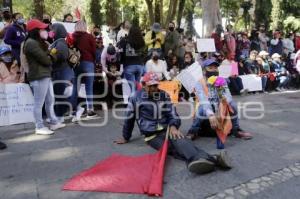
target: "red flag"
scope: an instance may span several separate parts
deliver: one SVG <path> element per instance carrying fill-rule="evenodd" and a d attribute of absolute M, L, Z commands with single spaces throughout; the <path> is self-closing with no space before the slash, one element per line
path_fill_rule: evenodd
<path fill-rule="evenodd" d="M 115 154 L 106 159 L 101 161 L 91 168 L 80 173 L 72 178 L 63 186 L 63 190 L 84 191 L 105 192 L 126 193 L 147 194 L 151 196 L 162 196 L 164 168 L 165 164 L 168 147 L 168 141 L 165 141 L 163 147 L 156 153 L 133 157 L 134 156 L 127 156 Z"/>
<path fill-rule="evenodd" d="M 78 20 L 81 20 L 81 14 L 79 9 L 78 6 L 75 10 L 75 15 Z"/>
<path fill-rule="evenodd" d="M 220 125 L 218 129 L 216 130 L 217 134 L 217 135 L 223 144 L 226 142 L 227 137 L 230 133 L 232 128 L 232 125 L 230 113 L 233 113 L 233 111 L 229 104 L 225 101 L 223 101 L 220 103 L 219 110 L 219 125 Z"/>

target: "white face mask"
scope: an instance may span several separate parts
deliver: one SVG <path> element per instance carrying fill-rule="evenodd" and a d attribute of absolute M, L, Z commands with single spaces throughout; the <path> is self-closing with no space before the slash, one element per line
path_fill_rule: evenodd
<path fill-rule="evenodd" d="M 48 32 L 46 30 L 42 30 L 41 29 L 40 34 L 41 39 L 46 40 L 48 39 Z"/>

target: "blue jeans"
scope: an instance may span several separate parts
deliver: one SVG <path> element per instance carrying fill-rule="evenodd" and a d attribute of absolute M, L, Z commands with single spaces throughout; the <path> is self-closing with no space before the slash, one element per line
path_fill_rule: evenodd
<path fill-rule="evenodd" d="M 126 66 L 124 70 L 124 77 L 128 82 L 130 86 L 132 92 L 130 93 L 134 94 L 136 90 L 136 83 L 139 83 L 144 70 L 142 69 L 145 68 L 141 65 L 128 65 L 130 66 Z"/>
<path fill-rule="evenodd" d="M 50 124 L 54 125 L 58 123 L 54 110 L 54 105 L 55 101 L 54 98 L 54 94 L 52 82 L 50 78 L 44 78 L 40 80 L 31 81 L 30 84 L 33 90 L 34 100 L 34 113 L 35 123 L 36 129 L 40 129 L 45 127 L 43 123 L 42 112 L 43 106 L 45 102 L 45 107 L 46 113 L 48 118 L 50 118 Z"/>
<path fill-rule="evenodd" d="M 67 112 L 71 104 L 71 107 L 72 109 L 71 100 L 69 97 L 69 96 L 64 97 L 64 94 L 65 90 L 67 87 L 72 85 L 74 81 L 74 71 L 69 67 L 58 71 L 54 71 L 52 75 L 53 79 L 55 98 L 56 103 L 55 106 L 55 112 L 57 117 L 61 117 Z M 70 105 L 66 105 L 66 103 L 70 104 Z"/>
<path fill-rule="evenodd" d="M 76 110 L 77 106 L 78 98 L 78 94 L 80 87 L 80 83 L 83 82 L 85 83 L 85 87 L 87 96 L 86 102 L 87 100 L 87 109 L 89 110 L 93 110 L 93 91 L 94 77 L 94 73 L 95 67 L 93 62 L 85 61 L 81 61 L 80 65 L 75 68 L 75 80 L 73 85 L 73 89 L 72 100 L 73 109 Z"/>
<path fill-rule="evenodd" d="M 208 117 L 206 113 L 206 110 L 204 110 L 204 106 L 202 105 L 201 104 L 198 108 L 197 113 L 194 120 L 193 121 L 192 126 L 188 132 L 190 134 L 199 135 L 199 133 L 203 133 L 201 131 L 203 123 L 208 120 Z M 229 104 L 233 110 L 233 112 L 231 115 L 232 127 L 233 125 L 232 129 L 236 129 L 236 130 L 240 128 L 239 123 L 237 108 L 237 105 L 233 102 L 229 103 Z"/>
<path fill-rule="evenodd" d="M 265 91 L 266 89 L 268 77 L 267 76 L 263 76 L 261 77 L 262 81 L 262 90 Z"/>
<path fill-rule="evenodd" d="M 279 83 L 278 87 L 281 88 L 283 88 L 287 86 L 289 81 L 289 77 L 285 76 L 280 76 L 279 79 Z"/>

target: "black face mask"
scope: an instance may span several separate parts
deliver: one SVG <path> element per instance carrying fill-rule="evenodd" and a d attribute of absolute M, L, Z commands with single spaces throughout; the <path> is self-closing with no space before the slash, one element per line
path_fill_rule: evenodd
<path fill-rule="evenodd" d="M 157 56 L 153 56 L 152 60 L 153 59 L 155 61 L 156 61 L 160 58 Z"/>
<path fill-rule="evenodd" d="M 206 71 L 206 77 L 209 78 L 213 76 L 219 76 L 219 72 L 214 71 L 216 72 L 214 72 Z"/>
<path fill-rule="evenodd" d="M 46 24 L 50 24 L 52 22 L 48 19 L 44 19 L 43 22 Z"/>
<path fill-rule="evenodd" d="M 98 32 L 94 32 L 95 37 L 96 36 L 99 36 L 101 34 Z"/>
<path fill-rule="evenodd" d="M 169 27 L 169 29 L 172 33 L 173 32 L 175 28 L 173 27 Z"/>

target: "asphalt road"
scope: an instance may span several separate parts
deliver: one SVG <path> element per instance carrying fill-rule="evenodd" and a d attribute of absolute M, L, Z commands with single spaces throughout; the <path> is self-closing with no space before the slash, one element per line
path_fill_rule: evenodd
<path fill-rule="evenodd" d="M 221 198 L 282 199 L 280 198 L 290 199 L 299 198 L 300 190 L 300 160 L 300 134 L 299 129 L 300 107 L 300 92 L 293 92 L 289 93 L 283 93 L 252 95 L 235 98 L 241 107 L 241 126 L 246 130 L 254 134 L 254 139 L 247 141 L 233 138 L 229 138 L 226 148 L 233 160 L 234 169 L 227 171 L 217 171 L 213 173 L 201 176 L 194 175 L 188 172 L 184 162 L 168 157 L 166 169 L 164 191 L 164 198 L 180 199 Z M 0 137 L 8 145 L 8 149 L 0 152 L 0 199 L 75 199 L 148 198 L 147 196 L 139 195 L 100 193 L 66 192 L 61 191 L 62 184 L 72 176 L 84 169 L 91 167 L 97 162 L 109 156 L 113 153 L 119 153 L 131 155 L 136 155 L 155 152 L 151 148 L 144 144 L 143 140 L 135 127 L 132 143 L 120 146 L 114 145 L 113 140 L 121 136 L 122 120 L 115 119 L 110 111 L 106 114 L 99 112 L 104 117 L 99 120 L 89 121 L 88 124 L 98 125 L 107 118 L 107 125 L 101 126 L 86 127 L 69 123 L 67 128 L 60 130 L 53 136 L 38 136 L 33 134 L 33 124 L 4 127 L 0 127 Z M 214 138 L 200 138 L 194 143 L 211 153 L 216 153 Z M 185 119 L 181 128 L 182 132 L 187 132 L 192 121 L 191 119 Z M 177 108 L 182 116 L 188 115 L 188 107 L 182 105 Z M 247 116 L 255 117 L 262 116 L 264 117 L 257 119 L 246 119 Z M 264 110 L 252 110 L 262 105 Z"/>

